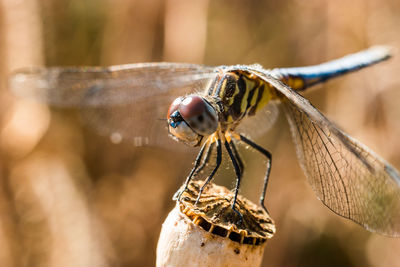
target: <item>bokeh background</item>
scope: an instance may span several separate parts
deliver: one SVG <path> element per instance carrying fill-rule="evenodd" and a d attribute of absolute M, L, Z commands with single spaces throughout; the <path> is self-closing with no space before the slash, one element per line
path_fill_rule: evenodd
<path fill-rule="evenodd" d="M 285 67 L 315 64 L 378 44 L 400 47 L 400 4 L 398 0 L 309 1 L 293 0 L 271 1 L 141 0 L 0 0 L 0 266 L 154 266 L 155 250 L 162 222 L 174 204 L 171 197 L 183 181 L 192 165 L 195 149 L 187 148 L 187 153 L 159 148 L 138 148 L 125 143 L 116 145 L 82 125 L 73 110 L 51 109 L 41 103 L 16 98 L 7 89 L 7 74 L 20 67 L 43 65 L 52 66 L 106 65 L 155 61 L 190 62 L 210 65 L 259 63 L 266 67 Z M 268 242 L 264 257 L 264 266 L 400 266 L 400 240 L 376 235 L 332 213 L 317 200 L 299 167 L 285 117 L 281 116 L 273 129 L 257 141 L 272 152 L 274 161 L 266 202 L 277 226 L 276 236 Z M 347 132 L 372 148 L 395 166 L 400 169 L 400 54 L 387 62 L 330 82 L 306 93 L 307 98 Z M 242 149 L 247 167 L 240 192 L 256 202 L 259 196 L 265 164 L 258 154 Z M 233 187 L 233 173 L 228 164 L 216 177 L 217 183 Z"/>

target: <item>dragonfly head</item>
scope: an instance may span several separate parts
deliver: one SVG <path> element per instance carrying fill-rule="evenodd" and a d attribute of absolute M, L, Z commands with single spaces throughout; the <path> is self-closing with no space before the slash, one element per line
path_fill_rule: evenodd
<path fill-rule="evenodd" d="M 195 146 L 199 145 L 204 136 L 210 135 L 217 130 L 218 124 L 217 114 L 214 108 L 203 97 L 196 95 L 188 95 L 188 96 L 175 99 L 168 110 L 168 122 L 170 135 L 176 140 L 181 141 L 191 146 Z"/>

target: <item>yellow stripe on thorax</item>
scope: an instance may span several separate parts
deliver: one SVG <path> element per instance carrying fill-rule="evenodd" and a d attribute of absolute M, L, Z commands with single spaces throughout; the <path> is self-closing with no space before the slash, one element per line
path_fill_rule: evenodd
<path fill-rule="evenodd" d="M 219 96 L 221 99 L 225 97 L 226 93 L 226 89 L 227 81 L 228 80 L 224 79 L 220 89 Z M 239 94 L 240 91 L 237 85 L 235 86 L 235 90 L 233 94 L 229 99 L 228 106 L 231 106 L 233 103 L 236 95 Z"/>
<path fill-rule="evenodd" d="M 224 79 L 222 84 L 221 87 L 219 94 L 219 97 L 222 98 L 223 98 L 224 94 L 225 95 L 227 80 L 225 79 Z M 218 85 L 217 83 L 215 90 L 217 89 Z"/>
<path fill-rule="evenodd" d="M 263 83 L 264 87 L 260 101 L 258 103 L 255 111 L 256 113 L 268 104 L 268 103 L 272 98 L 271 88 L 269 84 L 265 83 Z M 261 84 L 260 86 L 262 86 Z"/>
<path fill-rule="evenodd" d="M 234 121 L 232 116 L 230 115 L 228 115 L 227 120 L 228 123 L 232 123 Z"/>
<path fill-rule="evenodd" d="M 255 86 L 255 82 L 251 80 L 246 79 L 246 87 L 245 92 L 242 99 L 241 106 L 241 110 L 240 108 L 241 113 L 247 112 L 246 111 L 248 105 L 248 103 L 247 101 L 250 90 Z"/>
<path fill-rule="evenodd" d="M 259 91 L 259 87 L 257 87 L 257 88 L 253 90 L 255 91 L 250 102 L 250 106 L 252 107 L 255 106 L 257 98 L 258 98 Z"/>
<path fill-rule="evenodd" d="M 257 77 L 253 75 L 250 75 L 245 77 L 246 85 L 246 95 L 242 103 L 242 110 L 244 105 L 246 105 L 247 107 L 247 99 L 248 95 L 251 90 L 254 90 L 254 92 L 249 104 L 247 108 L 249 109 L 247 110 L 254 109 L 255 107 L 254 113 L 256 113 L 268 104 L 272 97 L 271 89 L 270 85 L 265 82 L 261 80 Z M 264 87 L 263 91 L 259 88 Z"/>

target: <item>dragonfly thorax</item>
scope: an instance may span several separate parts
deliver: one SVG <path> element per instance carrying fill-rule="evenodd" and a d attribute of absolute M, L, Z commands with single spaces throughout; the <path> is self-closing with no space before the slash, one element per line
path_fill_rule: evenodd
<path fill-rule="evenodd" d="M 218 120 L 217 113 L 211 104 L 201 96 L 197 95 L 190 95 L 185 97 L 180 97 L 174 100 L 169 109 L 167 114 L 168 118 L 169 133 L 175 140 L 180 141 L 192 146 L 196 146 L 200 144 L 204 136 L 209 136 L 217 130 L 218 126 Z"/>
<path fill-rule="evenodd" d="M 267 104 L 272 99 L 272 87 L 254 74 L 245 70 L 223 70 L 207 90 L 208 95 L 214 98 L 219 99 L 219 103 L 222 108 L 219 117 L 221 125 L 221 129 L 226 130 L 234 130 L 245 117 L 253 116 Z"/>

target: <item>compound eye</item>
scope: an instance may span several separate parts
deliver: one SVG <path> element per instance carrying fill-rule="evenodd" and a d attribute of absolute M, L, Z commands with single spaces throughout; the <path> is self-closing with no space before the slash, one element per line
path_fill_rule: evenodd
<path fill-rule="evenodd" d="M 180 104 L 179 107 L 179 111 L 183 119 L 188 120 L 201 115 L 206 111 L 206 104 L 202 97 L 194 95 L 186 97 Z"/>
<path fill-rule="evenodd" d="M 175 99 L 170 106 L 168 110 L 167 117 L 169 120 L 170 118 L 170 117 L 174 112 L 178 110 L 181 103 L 182 103 L 183 97 L 179 97 Z"/>

